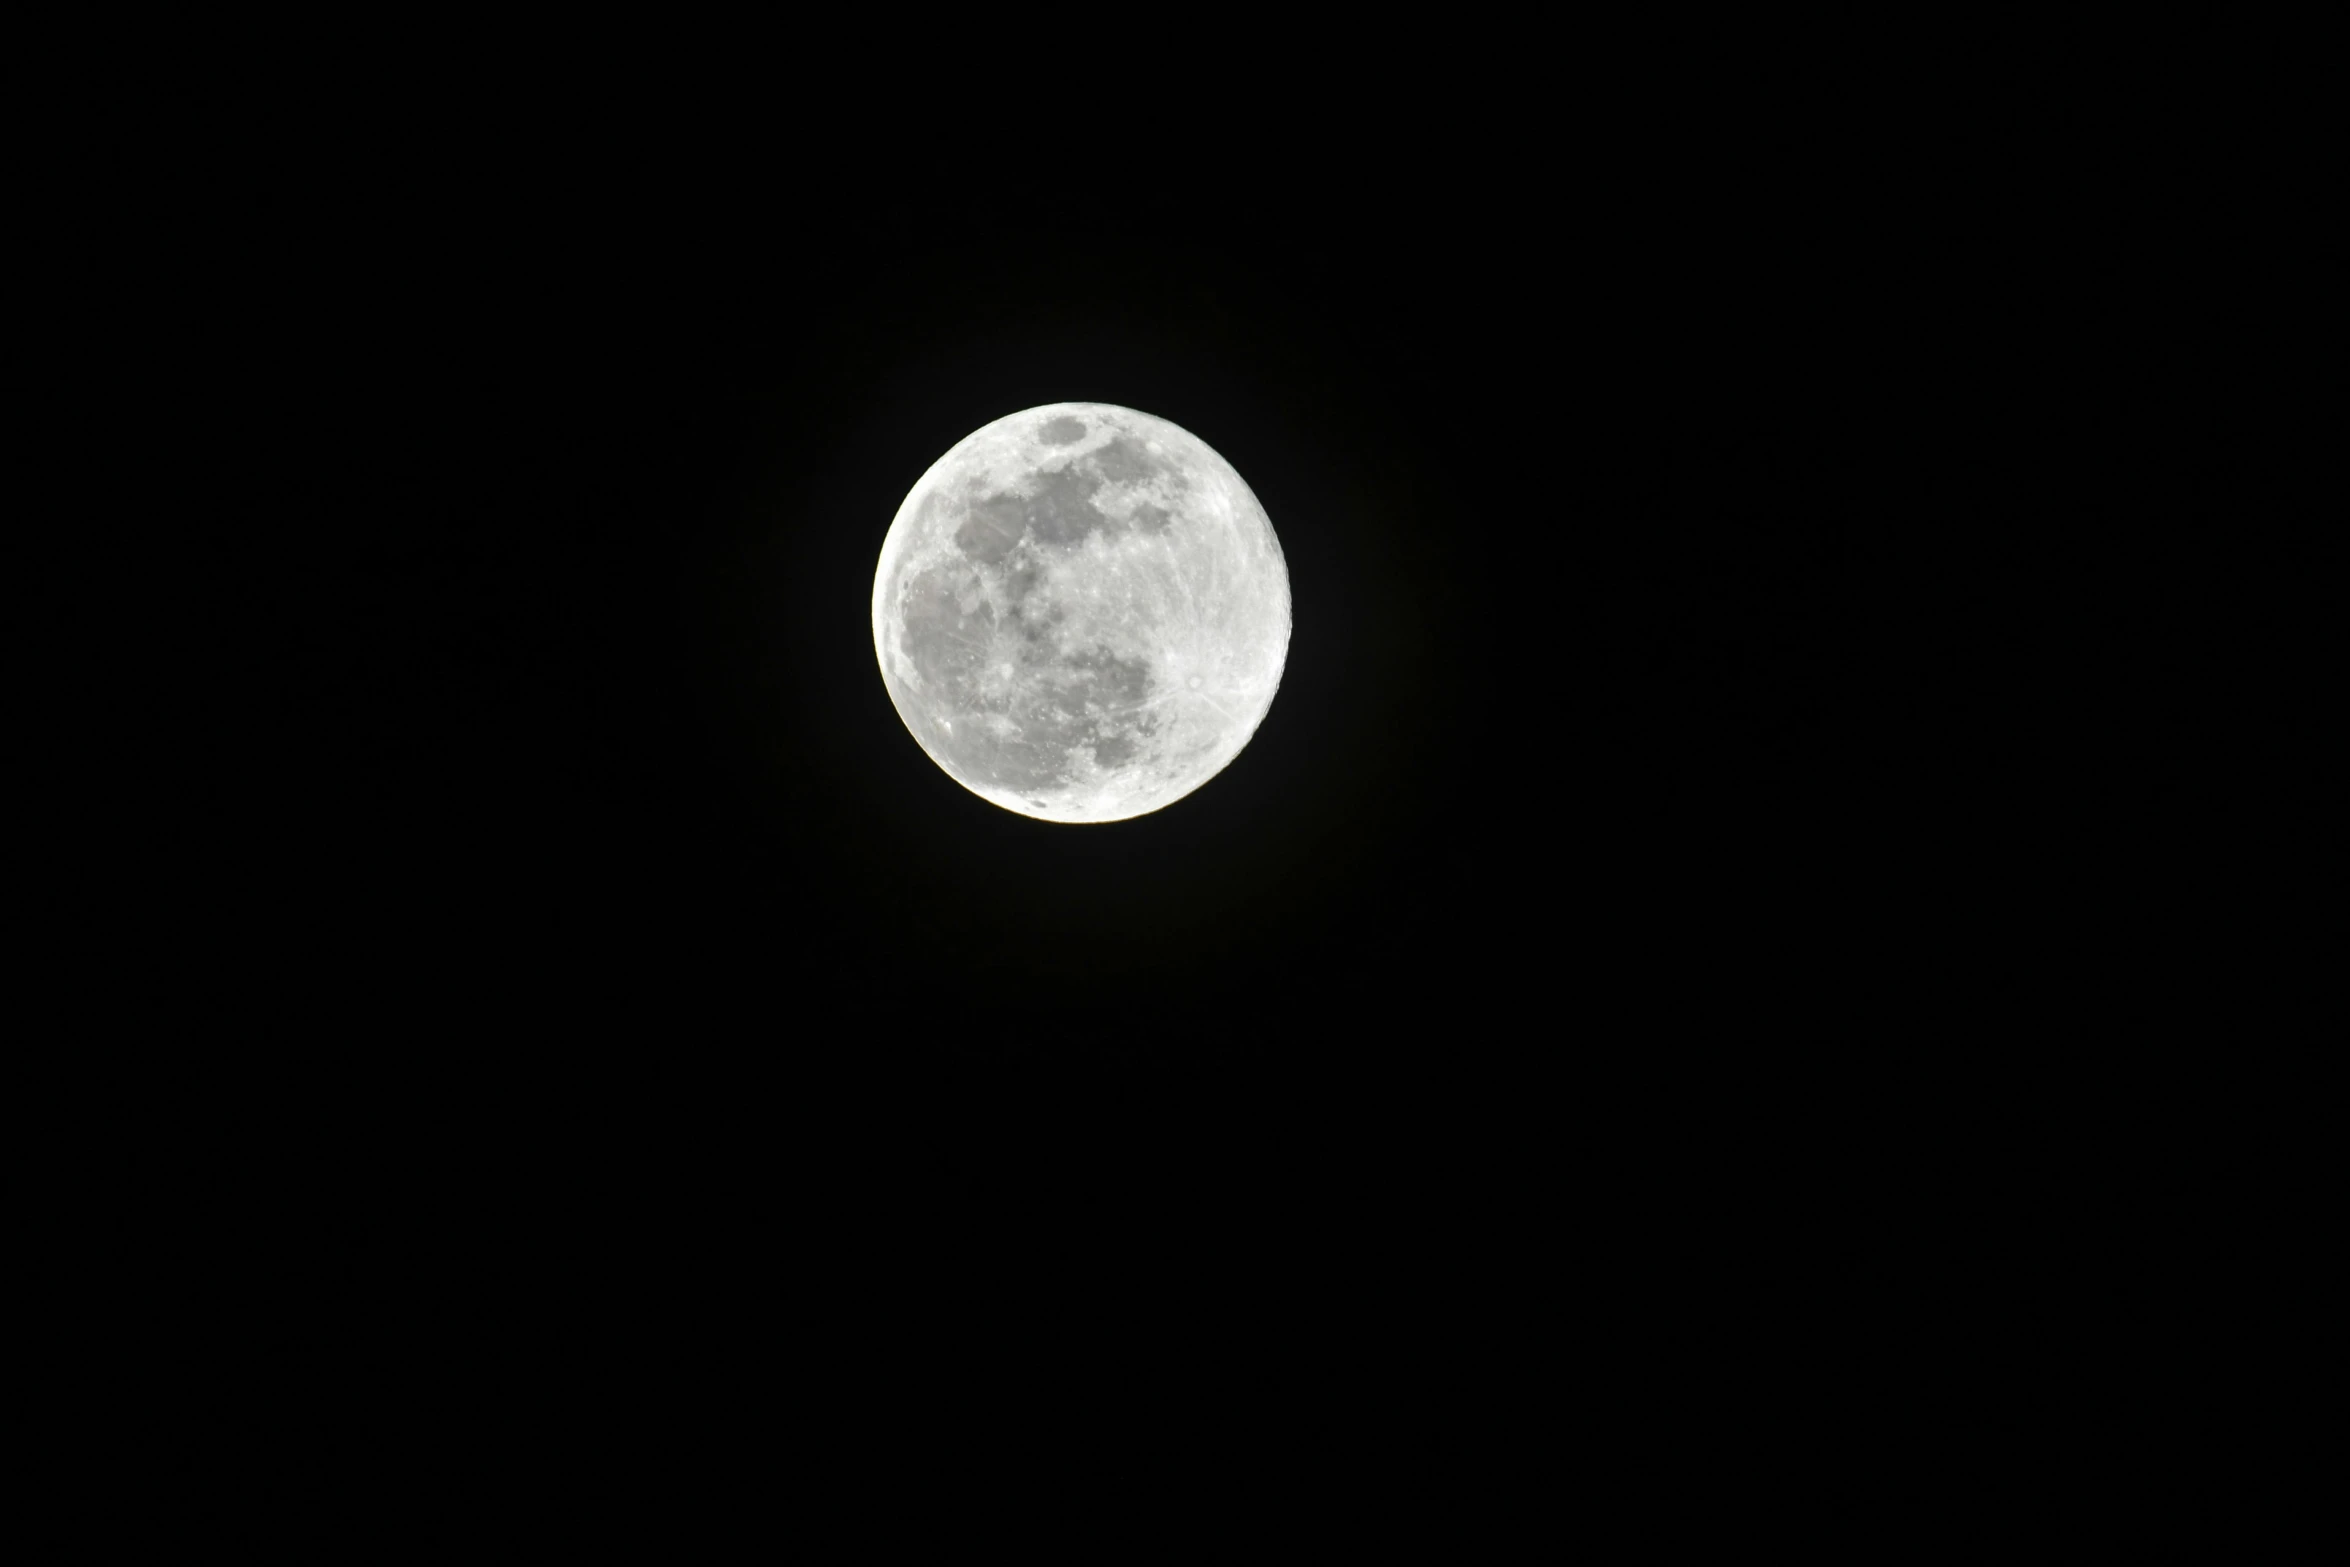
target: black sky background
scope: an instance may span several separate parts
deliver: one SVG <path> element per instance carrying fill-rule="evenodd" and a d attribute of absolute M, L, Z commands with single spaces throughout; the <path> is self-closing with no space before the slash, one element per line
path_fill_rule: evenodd
<path fill-rule="evenodd" d="M 82 642 L 136 670 L 121 701 L 85 715 L 136 755 L 94 786 L 142 873 L 79 887 L 120 925 L 84 998 L 93 1131 L 38 1179 L 132 1186 L 136 1333 L 185 1335 L 178 1361 L 290 1392 L 305 1432 L 358 1416 L 495 1489 L 576 1435 L 756 1489 L 792 1442 L 820 1453 L 797 1473 L 960 1463 L 1067 1376 L 1069 1429 L 1165 1408 L 1164 1432 L 1492 1473 L 1549 1459 L 1518 1433 L 1610 1386 L 1666 1434 L 1602 1444 L 1678 1478 L 1691 1438 L 1778 1452 L 1840 1374 L 1867 1445 L 1894 1411 L 1982 1404 L 1996 1454 L 2049 1404 L 1986 1373 L 2137 1321 L 2168 1337 L 2155 1288 L 2085 1286 L 2069 1341 L 2042 1288 L 2128 1271 L 2129 1215 L 2192 1208 L 2225 1158 L 2175 1108 L 2207 1097 L 2192 1053 L 2151 1050 L 2184 988 L 2150 931 L 2187 899 L 2178 826 L 2216 813 L 2176 734 L 2231 707 L 2215 669 L 2232 588 L 2161 508 L 2225 524 L 2239 506 L 2177 435 L 2209 347 L 2247 333 L 2173 231 L 2235 232 L 2183 198 L 2196 150 L 2155 154 L 2076 90 L 2091 52 L 2046 39 L 2039 72 L 1953 66 L 1951 42 L 1669 39 L 1636 70 L 1610 50 L 1442 27 L 1284 61 L 1195 19 L 1071 87 L 994 33 L 929 84 L 807 35 L 657 61 L 633 40 L 209 39 L 237 65 L 163 72 L 133 114 L 60 114 L 45 134 L 123 172 L 70 182 L 122 228 L 42 228 L 26 245 L 87 271 L 103 308 L 54 311 L 125 417 L 80 479 L 107 599 L 166 559 L 170 657 L 126 657 L 97 613 Z M 1129 404 L 1196 432 L 1249 481 L 1283 542 L 1296 617 L 1282 688 L 1247 750 L 1195 794 L 1135 822 L 1055 827 L 988 806 L 933 765 L 892 710 L 870 644 L 871 573 L 898 502 L 940 453 L 1004 413 L 1062 399 Z M 132 552 L 112 519 L 133 466 L 160 484 L 169 550 Z"/>
<path fill-rule="evenodd" d="M 2244 235 L 2200 63 L 2157 72 L 2120 38 L 1791 37 L 1672 22 L 1638 50 L 1463 18 L 1351 18 L 1284 57 L 1266 19 L 994 16 L 920 72 L 914 34 L 853 48 L 782 11 L 741 43 L 560 24 L 515 39 L 340 17 L 301 33 L 193 17 L 66 61 L 24 51 L 26 321 L 68 351 L 28 365 L 23 445 L 69 470 L 57 528 L 90 562 L 23 582 L 84 622 L 35 651 L 31 685 L 74 717 L 87 797 L 21 824 L 71 875 L 37 912 L 28 1026 L 87 1093 L 23 1093 L 25 1208 L 67 1235 L 27 1276 L 101 1339 L 60 1359 L 89 1418 L 233 1462 L 277 1504 L 389 1475 L 404 1495 L 343 1511 L 354 1528 L 545 1492 L 530 1522 L 608 1514 L 582 1465 L 620 1465 L 632 1495 L 683 1476 L 662 1544 L 735 1492 L 802 1538 L 810 1490 L 886 1527 L 1039 1418 L 1127 1473 L 1197 1473 L 1387 1527 L 1384 1490 L 1437 1503 L 1450 1552 L 1497 1488 L 1548 1498 L 1618 1466 L 1669 1491 L 1641 1520 L 1749 1519 L 1712 1482 L 1788 1454 L 1771 1505 L 1843 1518 L 1849 1495 L 1977 1497 L 2043 1436 L 2055 1490 L 2184 1408 L 2176 1346 L 2218 1343 L 2200 1303 L 2263 1266 L 2250 1215 L 2276 1210 L 2225 1133 L 2272 1134 L 2284 1073 L 2230 1097 L 2222 1074 L 2293 1032 L 2212 931 L 2266 906 L 2204 890 L 2255 868 L 2317 874 L 2282 805 L 2317 800 L 2319 703 L 2274 723 L 2217 671 L 2244 644 L 2274 669 L 2330 668 L 2275 587 L 2326 577 L 2313 519 L 2262 489 L 2274 447 L 2326 450 L 2321 398 L 2272 418 L 2228 353 L 2312 341 L 2193 242 Z M 1054 827 L 986 805 L 933 765 L 893 712 L 870 644 L 871 573 L 897 504 L 941 452 L 1004 413 L 1064 398 L 1130 404 L 1198 433 L 1250 482 L 1284 545 L 1296 616 L 1282 688 L 1247 750 L 1193 796 L 1131 823 Z M 2263 513 L 2303 530 L 2235 576 L 2217 562 Z M 1049 1508 L 1092 1485 L 1056 1456 L 1032 1469 Z M 2315 920 L 2272 944 L 2278 969 L 2312 954 Z"/>
<path fill-rule="evenodd" d="M 1891 819 L 1956 746 L 1927 686 L 1968 477 L 1910 465 L 1958 456 L 1898 362 L 1965 336 L 1901 298 L 1902 256 L 1933 240 L 1895 225 L 1782 261 L 1739 231 L 1833 222 L 1831 192 L 1745 194 L 1754 215 L 1634 190 L 1526 202 L 1508 180 L 1374 174 L 1308 193 L 1282 181 L 1107 199 L 903 178 L 860 190 L 761 189 L 744 168 L 622 177 L 412 170 L 396 158 L 288 192 L 254 259 L 284 279 L 270 322 L 303 535 L 273 542 L 263 616 L 247 626 L 291 754 L 264 811 L 290 898 L 291 987 L 344 1027 L 477 1033 L 488 1053 L 565 1054 L 623 1033 L 768 1057 L 1249 1052 L 1310 1059 L 1386 1048 L 1531 1048 L 1597 982 L 1608 1020 L 1721 1008 L 1789 932 L 1770 907 L 1860 901 L 1912 843 Z M 1238 764 L 1180 808 L 1102 830 L 1055 830 L 998 812 L 955 787 L 911 745 L 869 665 L 870 564 L 898 499 L 939 451 L 1000 412 L 1062 398 L 1126 402 L 1197 431 L 1247 475 L 1280 529 L 1297 599 L 1295 640 L 1278 705 Z M 1858 907 L 1822 940 L 1860 940 Z"/>
<path fill-rule="evenodd" d="M 1987 83 L 1895 128 L 1887 90 L 1675 99 L 1462 92 L 1434 119 L 1364 111 L 1263 139 L 1161 127 L 1124 155 L 998 128 L 900 146 L 684 78 L 657 89 L 348 94 L 334 77 L 249 109 L 242 153 L 172 163 L 181 286 L 224 427 L 223 609 L 192 660 L 215 718 L 190 790 L 209 802 L 178 1005 L 223 1047 L 172 1067 L 173 1090 L 242 1129 L 212 1149 L 257 1191 L 312 1168 L 321 1229 L 416 1235 L 441 1222 L 588 1232 L 627 1205 L 660 1232 L 717 1235 L 787 1189 L 920 1205 L 1117 1169 L 1302 1207 L 1362 1182 L 1350 1224 L 1473 1167 L 1487 1225 L 1568 1149 L 1634 1190 L 1816 1163 L 1842 1177 L 1941 1135 L 2011 1138 L 2060 1017 L 2033 1008 L 2080 888 L 2029 870 L 2036 847 L 2090 820 L 2053 763 L 2049 652 L 2081 560 L 2050 518 L 2084 501 L 2056 458 L 2089 438 L 2078 391 L 2108 373 L 2090 164 L 2048 159 L 2031 91 Z M 1180 423 L 1227 456 L 1263 501 L 1287 552 L 1296 624 L 1280 696 L 1242 757 L 1195 795 L 1139 821 L 1079 829 L 1027 821 L 969 796 L 905 734 L 875 671 L 868 617 L 873 562 L 899 499 L 940 452 L 1004 412 L 1060 399 L 1121 402 Z"/>

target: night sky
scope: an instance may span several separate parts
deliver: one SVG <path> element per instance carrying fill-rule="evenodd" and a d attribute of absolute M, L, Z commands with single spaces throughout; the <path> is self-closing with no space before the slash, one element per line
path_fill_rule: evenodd
<path fill-rule="evenodd" d="M 1926 322 L 1859 261 L 1725 256 L 1740 221 L 1648 209 L 1637 191 L 1585 221 L 1498 206 L 1493 189 L 1434 181 L 1323 192 L 1196 192 L 1197 211 L 1020 212 L 1021 200 L 818 193 L 743 210 L 693 188 L 576 203 L 497 191 L 476 210 L 308 236 L 348 270 L 296 354 L 310 531 L 276 559 L 265 624 L 251 627 L 295 760 L 270 786 L 301 844 L 284 868 L 320 912 L 300 933 L 306 981 L 409 1029 L 455 1005 L 491 1034 L 722 1036 L 753 1056 L 1309 1053 L 1543 1033 L 1636 1009 L 1719 1011 L 1787 943 L 1848 941 L 1916 841 L 1900 813 L 1968 766 L 1935 672 L 1960 654 L 1946 584 L 1965 575 L 1970 477 L 1894 358 L 1965 335 L 1963 319 Z M 1296 627 L 1278 702 L 1239 762 L 1179 806 L 1123 825 L 1060 829 L 999 812 L 952 784 L 905 734 L 874 670 L 868 616 L 873 559 L 900 498 L 947 446 L 1000 414 L 1056 399 L 1116 401 L 1172 418 L 1223 452 L 1264 500 L 1290 562 Z"/>
<path fill-rule="evenodd" d="M 1655 1166 L 1902 1129 L 1988 1097 L 1982 1041 L 2022 1037 L 2065 888 L 2027 898 L 2028 837 L 2084 818 L 2048 790 L 2045 652 L 2067 558 L 2037 521 L 2077 502 L 2052 458 L 2084 437 L 2075 393 L 2095 355 L 2047 322 L 2085 320 L 2100 297 L 2044 236 L 2078 210 L 2035 189 L 1985 136 L 1858 137 L 1832 101 L 1775 130 L 1541 112 L 1262 148 L 1162 135 L 1102 172 L 987 141 L 845 155 L 810 122 L 742 114 L 703 134 L 538 111 L 422 141 L 359 125 L 272 165 L 212 163 L 188 175 L 233 305 L 210 320 L 253 398 L 220 691 L 214 877 L 184 1004 L 245 1042 L 199 1074 L 250 1123 L 372 1171 L 380 1214 L 411 1190 L 727 1189 L 746 1202 L 783 1174 L 949 1187 L 1076 1136 L 1104 1154 L 1198 1131 L 1204 1170 L 1264 1164 L 1299 1138 L 1483 1159 L 1638 1141 Z M 1271 713 L 1233 766 L 1172 808 L 1116 825 L 1053 826 L 996 809 L 954 784 L 906 734 L 876 671 L 868 609 L 877 550 L 906 490 L 956 440 L 1006 412 L 1066 399 L 1135 406 L 1196 432 L 1248 480 L 1282 540 L 1295 602 L 1289 662 Z"/>

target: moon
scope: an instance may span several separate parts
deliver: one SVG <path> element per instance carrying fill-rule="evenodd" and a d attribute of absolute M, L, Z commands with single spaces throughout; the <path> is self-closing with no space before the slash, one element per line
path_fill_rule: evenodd
<path fill-rule="evenodd" d="M 881 548 L 871 602 L 875 649 L 888 695 L 916 743 L 954 781 L 997 806 L 1044 821 L 1088 823 L 1130 819 L 1161 809 L 1198 789 L 1236 759 L 1268 712 L 1283 672 L 1292 623 L 1286 559 L 1264 509 L 1233 467 L 1198 437 L 1159 417 L 1111 404 L 1058 403 L 1014 412 L 967 435 L 926 471 L 901 503 Z"/>

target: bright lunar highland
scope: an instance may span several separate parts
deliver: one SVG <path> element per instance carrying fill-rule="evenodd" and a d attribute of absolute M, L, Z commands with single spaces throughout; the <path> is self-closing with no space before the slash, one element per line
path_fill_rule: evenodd
<path fill-rule="evenodd" d="M 1115 405 L 1064 402 L 1014 413 L 973 432 L 932 465 L 904 500 L 883 543 L 873 590 L 873 633 L 882 675 L 895 707 L 919 745 L 957 783 L 1003 808 L 1048 821 L 1105 823 L 1159 810 L 1195 790 L 1235 759 L 1267 713 L 1283 671 L 1292 617 L 1285 559 L 1266 513 L 1232 466 L 1195 436 L 1162 419 Z"/>

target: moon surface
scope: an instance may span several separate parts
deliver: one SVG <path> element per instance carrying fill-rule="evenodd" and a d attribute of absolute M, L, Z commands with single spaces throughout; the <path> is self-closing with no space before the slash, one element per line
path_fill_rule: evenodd
<path fill-rule="evenodd" d="M 1197 437 L 1161 418 L 1111 404 L 1057 403 L 1007 415 L 966 436 L 927 470 L 902 502 L 882 546 L 872 594 L 874 643 L 887 691 L 910 733 L 941 770 L 981 798 L 1029 817 L 1060 822 L 1109 822 L 1148 814 L 1188 795 L 1234 761 L 1267 713 L 1283 672 L 1292 620 L 1284 553 L 1263 508 L 1231 465 Z"/>

